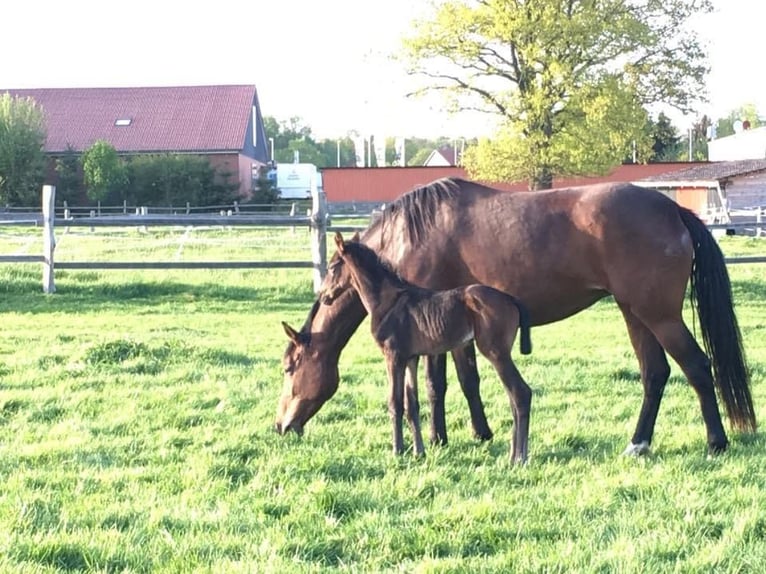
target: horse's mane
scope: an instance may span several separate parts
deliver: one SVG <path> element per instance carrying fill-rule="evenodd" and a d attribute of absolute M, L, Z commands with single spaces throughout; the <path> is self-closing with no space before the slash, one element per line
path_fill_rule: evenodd
<path fill-rule="evenodd" d="M 423 240 L 428 232 L 434 227 L 439 207 L 446 203 L 454 201 L 460 193 L 461 185 L 468 182 L 458 178 L 443 178 L 422 186 L 418 187 L 402 195 L 386 207 L 381 216 L 370 226 L 369 231 L 377 229 L 384 230 L 399 217 L 403 218 L 407 235 L 406 240 L 411 243 L 417 243 Z"/>

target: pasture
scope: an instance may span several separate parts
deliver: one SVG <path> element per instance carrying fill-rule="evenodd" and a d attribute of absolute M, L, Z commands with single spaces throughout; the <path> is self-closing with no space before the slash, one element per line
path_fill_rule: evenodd
<path fill-rule="evenodd" d="M 675 365 L 658 418 L 652 456 L 623 458 L 642 401 L 637 365 L 617 306 L 607 300 L 568 320 L 532 330 L 533 354 L 514 358 L 533 391 L 528 466 L 512 467 L 507 459 L 512 417 L 504 391 L 488 361 L 479 358 L 484 402 L 495 440 L 480 444 L 470 436 L 468 412 L 450 365 L 446 415 L 451 444 L 438 449 L 427 445 L 425 459 L 391 456 L 385 366 L 365 322 L 341 356 L 341 388 L 299 436 L 279 437 L 271 428 L 282 379 L 281 358 L 287 341 L 279 321 L 301 326 L 313 300 L 310 270 L 57 271 L 57 294 L 41 293 L 40 264 L 4 264 L 0 272 L 0 572 L 74 572 L 712 572 L 757 572 L 766 561 L 765 436 L 728 434 L 733 444 L 725 455 L 708 459 L 698 401 Z M 165 229 L 58 232 L 57 260 L 308 259 L 308 231 L 236 229 L 184 230 Z M 753 396 L 761 423 L 766 419 L 766 265 L 730 265 L 736 306 L 753 378 Z M 0 228 L 0 251 L 40 253 L 40 239 L 36 231 Z M 726 255 L 763 253 L 763 242 L 736 237 L 721 240 Z"/>

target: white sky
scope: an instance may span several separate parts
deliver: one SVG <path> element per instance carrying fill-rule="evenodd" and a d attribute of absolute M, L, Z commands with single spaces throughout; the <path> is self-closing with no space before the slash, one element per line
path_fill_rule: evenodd
<path fill-rule="evenodd" d="M 395 51 L 414 16 L 422 12 L 425 0 L 387 0 L 377 3 L 360 0 L 269 0 L 194 2 L 171 0 L 132 0 L 120 3 L 101 0 L 41 0 L 8 2 L 2 9 L 0 88 L 147 86 L 251 83 L 257 85 L 262 112 L 281 120 L 298 115 L 317 137 L 337 137 L 353 131 L 384 130 L 385 135 L 469 137 L 487 133 L 487 124 L 474 117 L 452 116 L 440 111 L 440 99 L 405 99 L 414 84 L 398 64 L 387 60 L 384 55 Z M 712 71 L 709 77 L 709 104 L 699 110 L 716 118 L 745 103 L 752 103 L 766 115 L 766 81 L 760 48 L 766 4 L 758 0 L 713 0 L 718 11 L 699 20 L 697 29 L 708 42 Z M 680 128 L 694 119 L 671 115 Z"/>

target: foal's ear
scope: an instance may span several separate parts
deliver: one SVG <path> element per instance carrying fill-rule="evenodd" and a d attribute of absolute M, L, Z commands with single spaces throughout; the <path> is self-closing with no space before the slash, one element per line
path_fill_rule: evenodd
<path fill-rule="evenodd" d="M 336 232 L 335 237 L 335 243 L 338 250 L 340 254 L 344 253 L 344 241 L 342 236 L 340 232 Z"/>
<path fill-rule="evenodd" d="M 281 323 L 285 332 L 290 339 L 297 345 L 299 345 L 301 341 L 300 340 L 300 336 L 298 332 L 293 329 L 290 325 L 283 321 Z"/>
<path fill-rule="evenodd" d="M 353 242 L 357 242 L 357 244 L 360 240 L 360 234 L 358 231 L 354 233 L 354 234 L 350 241 Z"/>

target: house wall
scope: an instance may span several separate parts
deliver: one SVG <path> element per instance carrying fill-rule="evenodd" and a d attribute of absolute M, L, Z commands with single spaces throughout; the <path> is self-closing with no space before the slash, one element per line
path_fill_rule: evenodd
<path fill-rule="evenodd" d="M 729 204 L 729 209 L 743 209 L 758 206 L 766 206 L 766 173 L 762 172 L 747 176 L 741 176 L 733 178 L 725 183 L 725 188 Z"/>
<path fill-rule="evenodd" d="M 708 142 L 708 153 L 710 161 L 733 161 L 751 159 L 762 159 L 766 157 L 766 127 L 762 127 L 744 131 Z"/>

